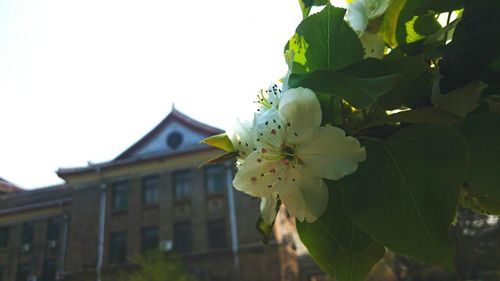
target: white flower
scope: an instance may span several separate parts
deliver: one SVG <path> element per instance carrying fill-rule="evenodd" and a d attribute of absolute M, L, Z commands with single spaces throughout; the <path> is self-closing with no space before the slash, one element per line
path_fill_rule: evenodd
<path fill-rule="evenodd" d="M 263 198 L 261 205 L 261 209 L 265 222 L 269 223 L 274 220 L 276 203 L 279 198 L 286 206 L 289 213 L 300 221 L 314 222 L 326 209 L 328 201 L 328 189 L 322 178 L 337 180 L 344 176 L 352 173 L 357 169 L 358 163 L 366 158 L 365 149 L 361 147 L 358 141 L 352 137 L 346 137 L 344 131 L 335 127 L 320 127 L 321 121 L 321 108 L 315 94 L 310 89 L 296 88 L 284 92 L 279 102 L 278 110 L 272 114 L 268 114 L 266 118 L 254 123 L 252 130 L 254 130 L 256 151 L 251 152 L 241 164 L 233 182 L 234 187 L 250 195 Z"/>
<path fill-rule="evenodd" d="M 268 120 L 275 118 L 277 117 L 272 117 L 277 114 L 279 107 L 279 103 L 282 96 L 282 92 L 280 88 L 275 84 L 271 84 L 267 90 L 261 90 L 257 98 L 258 98 L 257 102 L 260 106 L 254 116 L 254 124 L 260 124 Z"/>
<path fill-rule="evenodd" d="M 242 121 L 238 119 L 232 128 L 226 131 L 226 133 L 236 151 L 238 152 L 238 160 L 243 160 L 255 150 L 256 150 L 252 128 L 252 123 L 246 120 Z"/>
<path fill-rule="evenodd" d="M 385 43 L 382 37 L 377 34 L 367 30 L 369 22 L 381 16 L 391 4 L 392 0 L 355 0 L 350 3 L 347 9 L 346 20 L 358 35 L 362 44 L 364 51 L 364 57 L 382 58 L 384 53 Z"/>
<path fill-rule="evenodd" d="M 361 35 L 366 29 L 370 20 L 374 19 L 381 16 L 391 4 L 392 0 L 354 0 L 348 5 L 347 10 L 346 19 L 355 32 Z"/>
<path fill-rule="evenodd" d="M 385 44 L 385 43 L 382 37 L 377 34 L 376 34 L 369 32 L 365 32 L 360 36 L 360 40 L 362 44 L 364 51 L 364 58 L 369 58 L 367 57 L 382 59 L 384 54 Z"/>

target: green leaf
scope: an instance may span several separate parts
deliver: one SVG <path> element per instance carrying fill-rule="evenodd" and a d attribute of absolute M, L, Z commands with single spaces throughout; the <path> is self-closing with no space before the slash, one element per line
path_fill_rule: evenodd
<path fill-rule="evenodd" d="M 485 0 L 483 1 L 466 1 L 461 20 L 453 33 L 453 40 L 447 46 L 447 53 L 438 61 L 440 73 L 443 77 L 440 83 L 441 88 L 441 92 L 445 93 L 458 88 L 476 79 L 479 79 L 491 85 L 491 82 L 498 82 L 498 76 L 485 79 L 483 72 L 488 68 L 488 65 L 498 58 L 500 51 L 500 1 Z"/>
<path fill-rule="evenodd" d="M 301 239 L 308 249 L 310 254 L 320 267 L 332 277 L 339 281 L 364 281 L 371 268 L 385 253 L 385 248 L 381 245 L 374 241 L 366 234 L 354 226 L 346 215 L 342 208 L 342 203 L 343 197 L 341 191 L 330 188 L 329 202 L 327 211 L 314 223 L 297 223 L 297 229 Z"/>
<path fill-rule="evenodd" d="M 382 60 L 382 63 L 389 69 L 401 75 L 399 80 L 389 92 L 381 97 L 379 101 L 386 109 L 398 109 L 402 106 L 413 107 L 418 104 L 423 100 L 428 99 L 425 95 L 430 96 L 431 84 L 431 77 L 428 65 L 422 56 L 402 56 L 404 57 L 399 57 Z"/>
<path fill-rule="evenodd" d="M 399 15 L 405 4 L 407 0 L 394 0 L 385 12 L 380 28 L 380 30 L 384 37 L 384 41 L 392 48 L 394 48 L 397 46 L 396 33 L 397 26 Z"/>
<path fill-rule="evenodd" d="M 425 15 L 417 18 L 414 23 L 413 27 L 415 31 L 419 34 L 423 36 L 427 36 L 433 34 L 437 32 L 441 29 L 441 26 L 437 20 L 434 15 Z"/>
<path fill-rule="evenodd" d="M 454 124 L 462 119 L 453 114 L 443 110 L 435 108 L 429 107 L 427 108 L 421 108 L 405 111 L 399 112 L 394 114 L 388 115 L 369 123 L 361 128 L 360 130 L 381 125 L 400 122 L 405 123 L 411 123 L 415 124 L 426 123 L 432 123 L 449 125 Z"/>
<path fill-rule="evenodd" d="M 398 78 L 395 82 L 394 86 L 380 97 L 379 103 L 387 109 L 398 109 L 403 106 L 412 107 L 422 103 L 430 98 L 431 82 L 431 77 L 428 65 L 423 56 L 398 56 L 390 58 L 386 58 L 382 60 L 370 58 L 354 64 L 340 70 L 341 74 L 363 78 L 373 78 L 390 75 L 399 74 Z"/>
<path fill-rule="evenodd" d="M 500 202 L 500 115 L 493 113 L 485 113 L 469 117 L 460 122 L 457 126 L 462 133 L 468 145 L 470 156 L 470 164 L 467 179 L 471 192 L 480 202 L 484 201 L 488 206 L 488 202 Z M 496 209 L 500 209 L 499 205 Z"/>
<path fill-rule="evenodd" d="M 339 72 L 333 71 L 316 71 L 314 72 L 302 75 L 292 74 L 289 79 L 289 83 L 290 87 L 304 87 L 309 88 L 318 93 L 333 95 L 341 98 L 345 100 L 355 107 L 365 107 L 372 104 L 382 95 L 388 92 L 396 83 L 398 76 L 397 74 L 388 75 L 370 78 L 361 78 L 353 76 L 345 75 Z"/>
<path fill-rule="evenodd" d="M 309 14 L 312 6 L 323 6 L 328 4 L 330 2 L 327 0 L 299 0 L 299 4 L 302 12 L 303 18 L 306 18 Z"/>
<path fill-rule="evenodd" d="M 302 65 L 303 69 L 308 72 L 318 70 L 338 70 L 363 59 L 363 51 L 360 40 L 356 34 L 344 20 L 345 9 L 336 8 L 329 5 L 320 12 L 310 16 L 303 20 L 296 29 L 296 33 L 288 43 L 285 49 L 293 52 L 294 64 Z M 295 65 L 291 71 L 297 73 Z"/>
<path fill-rule="evenodd" d="M 456 10 L 463 7 L 463 1 L 453 0 L 407 0 L 399 15 L 396 30 L 396 39 L 399 44 L 411 43 L 421 39 L 428 34 L 423 34 L 418 32 L 415 26 L 417 19 L 421 16 L 426 16 L 430 14 L 436 14 Z"/>
<path fill-rule="evenodd" d="M 256 228 L 261 235 L 263 240 L 262 240 L 265 245 L 269 244 L 271 238 L 274 222 L 270 225 L 265 223 L 261 215 L 259 217 L 256 222 Z"/>
<path fill-rule="evenodd" d="M 451 266 L 454 249 L 448 235 L 448 229 L 455 216 L 460 186 L 465 177 L 467 162 L 466 145 L 460 133 L 451 126 L 431 124 L 418 124 L 402 130 L 383 141 L 368 140 L 364 143 L 367 153 L 367 159 L 361 164 L 356 172 L 336 183 L 345 190 L 345 209 L 354 224 L 378 242 L 395 251 L 429 263 Z"/>

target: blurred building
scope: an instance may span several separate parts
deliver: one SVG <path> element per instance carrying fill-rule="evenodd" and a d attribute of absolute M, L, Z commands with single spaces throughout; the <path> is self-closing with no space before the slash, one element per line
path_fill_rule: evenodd
<path fill-rule="evenodd" d="M 40 280 L 99 280 L 116 270 L 131 265 L 131 260 L 151 249 L 173 250 L 181 256 L 193 274 L 201 281 L 229 281 L 300 280 L 299 262 L 293 222 L 281 211 L 275 225 L 274 235 L 270 245 L 263 245 L 262 238 L 255 227 L 260 201 L 234 190 L 231 184 L 235 166 L 231 163 L 214 164 L 199 169 L 200 163 L 220 155 L 219 151 L 198 142 L 205 137 L 220 133 L 219 129 L 200 123 L 173 109 L 171 113 L 151 131 L 112 161 L 92 164 L 84 167 L 58 169 L 57 174 L 66 181 L 63 185 L 28 191 L 6 193 L 0 197 L 0 281 L 23 281 L 35 276 Z"/>

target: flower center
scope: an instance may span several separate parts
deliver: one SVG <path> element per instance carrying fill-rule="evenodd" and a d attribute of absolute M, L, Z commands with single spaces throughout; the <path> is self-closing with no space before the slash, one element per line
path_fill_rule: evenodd
<path fill-rule="evenodd" d="M 287 164 L 296 160 L 295 155 L 295 148 L 289 145 L 284 143 L 282 145 L 281 152 L 283 156 L 283 161 L 286 165 Z"/>

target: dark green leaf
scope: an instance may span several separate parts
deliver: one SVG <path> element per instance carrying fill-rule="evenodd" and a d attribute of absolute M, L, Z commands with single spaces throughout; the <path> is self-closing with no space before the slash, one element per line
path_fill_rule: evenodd
<path fill-rule="evenodd" d="M 296 33 L 288 43 L 286 49 L 294 52 L 294 63 L 302 65 L 306 71 L 325 70 L 338 70 L 363 59 L 363 51 L 360 40 L 356 34 L 344 20 L 345 9 L 336 8 L 329 5 L 320 12 L 310 16 L 303 20 L 296 29 Z M 295 65 L 291 71 L 297 73 Z"/>
<path fill-rule="evenodd" d="M 423 36 L 427 36 L 433 34 L 437 32 L 441 29 L 441 25 L 438 22 L 434 15 L 425 15 L 417 18 L 414 23 L 413 27 L 415 31 L 419 34 Z"/>
<path fill-rule="evenodd" d="M 446 124 L 448 125 L 453 124 L 461 120 L 458 116 L 443 110 L 435 108 L 430 107 L 428 108 L 421 108 L 405 111 L 400 112 L 390 115 L 384 117 L 376 120 L 364 126 L 360 130 L 372 127 L 377 126 L 399 122 L 406 123 L 414 123 L 412 124 L 427 123 Z"/>
<path fill-rule="evenodd" d="M 309 88 L 318 93 L 334 95 L 345 100 L 355 107 L 365 107 L 372 104 L 382 95 L 388 92 L 396 83 L 398 75 L 396 74 L 370 78 L 361 78 L 345 75 L 339 72 L 333 71 L 316 71 L 314 72 L 302 75 L 292 74 L 289 80 L 289 87 L 304 87 Z"/>
<path fill-rule="evenodd" d="M 299 5 L 300 5 L 303 17 L 304 18 L 305 18 L 309 15 L 311 7 L 314 6 L 323 6 L 328 4 L 330 2 L 327 0 L 299 0 Z"/>
<path fill-rule="evenodd" d="M 364 142 L 367 152 L 367 159 L 361 164 L 356 172 L 336 183 L 345 190 L 345 209 L 354 224 L 380 243 L 397 252 L 414 257 L 425 262 L 451 266 L 454 251 L 448 233 L 448 229 L 455 216 L 460 185 L 465 176 L 467 163 L 466 145 L 460 133 L 451 126 L 431 124 L 419 124 L 402 130 L 383 141 L 371 140 Z"/>
<path fill-rule="evenodd" d="M 367 235 L 353 225 L 342 209 L 342 193 L 338 190 L 330 188 L 330 192 L 328 208 L 325 214 L 318 219 L 315 223 L 297 223 L 297 229 L 303 243 L 305 244 L 314 260 L 318 263 L 323 270 L 336 280 L 343 281 L 364 281 L 371 268 L 379 259 L 383 257 L 385 250 L 383 246 L 374 241 Z"/>
<path fill-rule="evenodd" d="M 449 44 L 447 53 L 442 58 L 439 62 L 439 69 L 443 78 L 440 83 L 442 93 L 446 93 L 467 84 L 476 79 L 480 79 L 489 83 L 492 81 L 498 81 L 498 77 L 481 77 L 488 65 L 498 58 L 500 51 L 500 1 L 488 0 L 480 1 L 466 1 L 462 19 L 453 33 L 453 41 Z"/>
<path fill-rule="evenodd" d="M 483 198 L 484 201 L 500 202 L 500 115 L 493 113 L 485 113 L 471 116 L 460 122 L 457 126 L 462 133 L 467 142 L 470 155 L 470 165 L 467 179 L 471 192 L 479 199 Z"/>
<path fill-rule="evenodd" d="M 431 83 L 431 77 L 428 64 L 427 64 L 422 56 L 414 56 L 412 57 L 406 56 L 401 57 L 386 59 L 382 61 L 387 68 L 402 75 L 394 87 L 386 94 L 381 97 L 379 101 L 386 109 L 399 109 L 401 106 L 414 107 L 430 97 Z"/>

